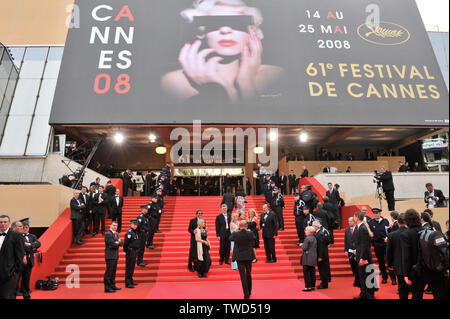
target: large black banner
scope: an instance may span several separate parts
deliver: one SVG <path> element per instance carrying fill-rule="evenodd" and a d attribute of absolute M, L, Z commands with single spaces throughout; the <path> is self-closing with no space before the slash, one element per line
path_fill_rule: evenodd
<path fill-rule="evenodd" d="M 74 18 L 80 20 L 69 31 L 50 120 L 50 124 L 160 124 L 191 123 L 195 119 L 208 123 L 340 125 L 396 125 L 441 126 L 448 125 L 448 93 L 415 2 L 411 0 L 330 0 L 310 1 L 288 0 L 148 0 L 77 0 Z"/>

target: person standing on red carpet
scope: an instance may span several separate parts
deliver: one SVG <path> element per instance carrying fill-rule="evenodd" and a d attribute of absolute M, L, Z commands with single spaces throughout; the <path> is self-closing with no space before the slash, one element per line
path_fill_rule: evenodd
<path fill-rule="evenodd" d="M 237 262 L 237 266 L 239 271 L 241 281 L 244 294 L 244 299 L 249 299 L 251 295 L 252 289 L 252 279 L 251 274 L 253 261 L 256 257 L 254 251 L 254 244 L 256 237 L 254 233 L 250 230 L 248 230 L 248 224 L 246 220 L 242 220 L 239 224 L 239 230 L 232 233 L 229 240 L 234 242 L 234 248 L 232 258 L 232 262 Z"/>
<path fill-rule="evenodd" d="M 278 234 L 278 225 L 276 215 L 272 213 L 267 204 L 263 204 L 263 213 L 260 220 L 260 227 L 262 230 L 262 237 L 263 237 L 266 256 L 266 263 L 274 263 L 278 260 L 276 260 L 275 242 L 275 238 Z"/>
<path fill-rule="evenodd" d="M 112 221 L 109 231 L 105 233 L 105 250 L 106 270 L 104 276 L 104 281 L 105 293 L 113 293 L 121 289 L 116 286 L 115 278 L 116 276 L 117 266 L 119 255 L 118 253 L 119 247 L 123 246 L 123 241 L 119 237 L 117 232 L 118 226 L 118 222 Z"/>
<path fill-rule="evenodd" d="M 316 272 L 315 268 L 317 265 L 317 241 L 314 235 L 315 231 L 315 227 L 309 226 L 305 228 L 305 234 L 306 236 L 303 242 L 300 246 L 303 251 L 300 262 L 303 267 L 303 271 L 305 284 L 304 292 L 310 292 L 315 290 L 316 276 Z"/>
<path fill-rule="evenodd" d="M 231 242 L 229 240 L 230 233 L 230 229 L 231 215 L 228 214 L 228 208 L 227 204 L 222 204 L 221 207 L 222 212 L 216 218 L 215 223 L 216 235 L 220 242 L 220 252 L 219 250 L 220 257 L 219 264 L 221 265 L 224 263 L 230 265 L 229 259 L 230 255 Z"/>
<path fill-rule="evenodd" d="M 134 286 L 138 284 L 134 282 L 133 277 L 135 266 L 136 264 L 137 252 L 140 247 L 141 242 L 137 230 L 138 224 L 138 220 L 131 220 L 131 227 L 125 235 L 123 249 L 126 256 L 125 284 L 127 288 L 134 288 Z"/>

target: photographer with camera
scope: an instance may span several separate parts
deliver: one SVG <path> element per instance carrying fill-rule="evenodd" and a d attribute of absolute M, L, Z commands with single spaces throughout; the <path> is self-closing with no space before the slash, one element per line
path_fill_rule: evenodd
<path fill-rule="evenodd" d="M 446 201 L 446 199 L 442 191 L 438 189 L 434 189 L 434 186 L 430 183 L 425 184 L 427 191 L 425 191 L 424 200 L 427 205 L 427 208 L 445 207 L 447 206 Z"/>
<path fill-rule="evenodd" d="M 374 177 L 374 183 L 377 183 L 379 188 L 381 187 L 385 195 L 387 203 L 388 203 L 388 210 L 390 211 L 394 211 L 395 209 L 395 200 L 394 193 L 395 189 L 393 181 L 392 173 L 388 170 L 386 170 L 384 166 L 380 167 L 380 173 L 376 172 L 374 173 L 376 173 Z"/>

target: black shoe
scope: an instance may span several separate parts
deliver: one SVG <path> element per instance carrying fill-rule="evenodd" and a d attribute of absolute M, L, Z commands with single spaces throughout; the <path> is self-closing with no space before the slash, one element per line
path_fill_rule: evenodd
<path fill-rule="evenodd" d="M 100 232 L 103 234 L 101 235 L 105 235 L 105 231 Z"/>
<path fill-rule="evenodd" d="M 163 233 L 159 230 L 157 230 L 156 233 Z"/>
<path fill-rule="evenodd" d="M 105 291 L 103 292 L 108 293 L 115 293 L 116 291 L 112 289 L 105 289 Z"/>
<path fill-rule="evenodd" d="M 265 264 L 266 263 L 273 263 L 273 260 L 266 260 Z"/>
<path fill-rule="evenodd" d="M 28 300 L 32 298 L 31 297 L 29 294 L 25 294 L 23 297 L 24 300 Z"/>
<path fill-rule="evenodd" d="M 228 261 L 226 261 L 225 264 L 230 265 L 232 264 Z"/>
<path fill-rule="evenodd" d="M 118 291 L 122 289 L 120 288 L 115 286 L 113 287 L 112 288 L 112 289 Z"/>
<path fill-rule="evenodd" d="M 16 296 L 23 296 L 23 293 L 21 292 L 16 292 Z"/>
<path fill-rule="evenodd" d="M 223 261 L 219 261 L 219 265 L 223 265 Z"/>
<path fill-rule="evenodd" d="M 137 265 L 141 267 L 145 267 L 147 264 L 142 262 L 137 264 Z"/>
<path fill-rule="evenodd" d="M 98 232 L 93 232 L 92 236 L 93 235 L 94 236 L 98 235 Z"/>
<path fill-rule="evenodd" d="M 272 263 L 276 263 L 277 261 L 277 259 L 272 259 Z"/>
<path fill-rule="evenodd" d="M 136 282 L 132 282 L 131 285 L 136 286 L 139 284 Z"/>
<path fill-rule="evenodd" d="M 392 282 L 392 285 L 397 285 L 397 283 L 394 279 Z"/>
<path fill-rule="evenodd" d="M 315 288 L 320 289 L 328 289 L 328 286 L 319 285 Z"/>
<path fill-rule="evenodd" d="M 147 248 L 151 249 L 155 249 L 157 247 L 153 245 L 151 245 Z"/>
<path fill-rule="evenodd" d="M 382 284 L 387 284 L 387 279 L 382 279 Z"/>
<path fill-rule="evenodd" d="M 78 245 L 82 245 L 85 243 L 81 241 L 76 241 L 76 244 Z"/>
<path fill-rule="evenodd" d="M 134 289 L 135 288 L 134 285 L 129 284 L 129 285 L 124 286 L 127 288 L 133 288 Z"/>

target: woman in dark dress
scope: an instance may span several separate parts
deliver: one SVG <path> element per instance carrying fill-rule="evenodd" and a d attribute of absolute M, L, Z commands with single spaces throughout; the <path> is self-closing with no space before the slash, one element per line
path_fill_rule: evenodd
<path fill-rule="evenodd" d="M 206 273 L 208 273 L 211 265 L 211 258 L 209 252 L 210 247 L 210 243 L 207 238 L 207 233 L 205 228 L 206 224 L 205 220 L 201 219 L 198 222 L 198 226 L 194 232 L 197 245 L 196 249 L 193 250 L 194 259 L 195 265 L 195 269 L 197 270 L 199 278 L 207 278 Z"/>
<path fill-rule="evenodd" d="M 259 225 L 258 216 L 255 210 L 254 209 L 250 209 L 247 214 L 247 217 L 248 229 L 252 231 L 255 235 L 255 239 L 254 248 L 260 248 L 260 244 L 258 225 Z M 255 258 L 252 263 L 257 263 L 257 259 Z M 256 252 L 255 251 L 255 255 L 256 257 Z"/>

